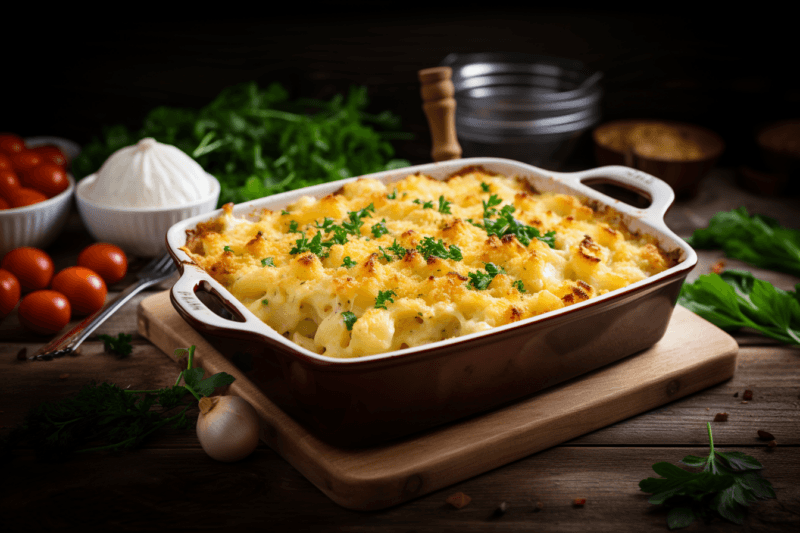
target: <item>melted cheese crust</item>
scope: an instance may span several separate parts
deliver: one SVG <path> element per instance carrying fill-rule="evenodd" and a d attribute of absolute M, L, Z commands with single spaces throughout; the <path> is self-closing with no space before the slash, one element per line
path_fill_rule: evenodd
<path fill-rule="evenodd" d="M 412 347 L 485 330 L 569 306 L 625 286 L 670 268 L 677 261 L 659 248 L 651 236 L 632 234 L 621 222 L 619 214 L 609 207 L 596 210 L 572 195 L 534 192 L 525 180 L 492 174 L 481 168 L 469 168 L 442 182 L 424 175 L 412 175 L 387 186 L 375 180 L 362 179 L 346 184 L 340 192 L 320 199 L 305 197 L 279 211 L 264 210 L 252 221 L 233 217 L 230 203 L 220 217 L 201 224 L 188 234 L 184 251 L 260 319 L 288 339 L 316 353 L 343 358 L 365 356 Z M 488 235 L 483 226 L 485 205 L 493 195 L 503 201 L 493 209 L 514 205 L 514 219 L 539 230 L 541 235 L 555 231 L 554 248 L 534 237 L 526 247 L 513 235 Z M 375 210 L 364 213 L 358 233 L 347 235 L 347 243 L 326 245 L 314 252 L 293 250 L 320 233 L 320 242 L 331 241 L 334 234 L 321 228 L 327 216 L 336 226 L 371 204 Z M 427 256 L 418 248 L 429 237 L 442 242 L 447 252 L 457 246 L 462 258 Z M 471 275 L 487 273 L 489 262 L 501 270 L 484 289 L 473 288 Z M 394 291 L 384 308 L 376 307 L 385 291 Z M 382 235 L 372 229 L 380 223 L 389 231 Z"/>

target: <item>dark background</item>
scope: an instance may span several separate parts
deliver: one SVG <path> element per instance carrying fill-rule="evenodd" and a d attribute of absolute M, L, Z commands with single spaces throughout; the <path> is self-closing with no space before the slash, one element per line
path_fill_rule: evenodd
<path fill-rule="evenodd" d="M 800 117 L 800 91 L 797 87 L 797 42 L 789 14 L 758 8 L 736 11 L 728 7 L 705 13 L 696 5 L 666 4 L 636 11 L 569 3 L 559 7 L 509 7 L 500 2 L 466 2 L 445 9 L 414 2 L 390 7 L 374 2 L 307 2 L 248 11 L 234 5 L 214 4 L 214 13 L 196 4 L 188 13 L 166 15 L 156 7 L 136 4 L 108 4 L 102 11 L 58 12 L 37 5 L 8 18 L 4 35 L 7 71 L 2 87 L 4 107 L 0 129 L 26 135 L 58 135 L 84 143 L 100 133 L 102 126 L 121 123 L 138 128 L 145 113 L 157 105 L 201 107 L 229 85 L 256 79 L 263 87 L 274 80 L 283 83 L 294 96 L 328 98 L 354 84 L 368 86 L 372 111 L 391 110 L 401 116 L 404 130 L 415 134 L 415 140 L 396 143 L 397 155 L 418 163 L 430 162 L 430 140 L 420 101 L 417 70 L 436 65 L 450 52 L 506 51 L 548 55 L 583 61 L 589 69 L 604 71 L 604 120 L 623 118 L 663 118 L 693 122 L 710 128 L 722 135 L 728 147 L 720 164 L 756 164 L 755 130 L 767 121 Z M 593 165 L 587 142 L 574 156 L 579 165 Z"/>

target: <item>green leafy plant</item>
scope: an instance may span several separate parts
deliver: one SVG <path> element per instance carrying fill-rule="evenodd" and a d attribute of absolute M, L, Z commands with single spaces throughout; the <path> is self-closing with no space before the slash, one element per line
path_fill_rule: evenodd
<path fill-rule="evenodd" d="M 708 227 L 696 230 L 687 241 L 692 247 L 702 249 L 721 248 L 727 256 L 738 259 L 759 267 L 767 268 L 791 274 L 800 277 L 800 231 L 780 226 L 776 220 L 762 215 L 749 215 L 745 207 L 741 207 L 732 211 L 717 213 L 710 221 Z"/>
<path fill-rule="evenodd" d="M 408 166 L 408 161 L 395 158 L 391 140 L 413 138 L 408 134 L 399 132 L 400 119 L 389 111 L 367 114 L 368 101 L 366 87 L 351 87 L 347 95 L 337 95 L 328 101 L 305 99 L 290 100 L 288 90 L 276 83 L 262 89 L 255 81 L 226 88 L 211 102 L 200 110 L 165 107 L 158 107 L 147 114 L 140 128 L 133 130 L 121 125 L 104 128 L 102 136 L 89 142 L 72 164 L 73 172 L 79 179 L 96 171 L 113 152 L 148 137 L 176 146 L 193 158 L 208 172 L 217 178 L 221 185 L 220 205 L 229 202 L 237 203 L 319 183 Z"/>
<path fill-rule="evenodd" d="M 708 274 L 700 276 L 693 284 L 683 284 L 678 303 L 726 331 L 734 331 L 744 327 L 751 328 L 766 336 L 788 344 L 800 344 L 800 283 L 792 293 L 779 289 L 767 282 L 756 278 L 749 272 L 729 270 L 719 274 Z"/>
<path fill-rule="evenodd" d="M 174 351 L 177 357 L 187 356 L 187 368 L 180 372 L 174 386 L 153 390 L 137 390 L 123 389 L 114 384 L 93 382 L 84 386 L 76 395 L 54 402 L 42 403 L 29 412 L 21 425 L 10 434 L 4 446 L 10 449 L 30 447 L 36 451 L 38 457 L 45 460 L 64 460 L 74 453 L 127 450 L 137 447 L 148 436 L 163 427 L 187 428 L 191 425 L 186 413 L 204 396 L 211 396 L 217 388 L 231 384 L 235 379 L 227 373 L 218 373 L 204 379 L 204 369 L 193 366 L 195 346 Z M 186 402 L 187 397 L 193 397 L 192 401 Z"/>
<path fill-rule="evenodd" d="M 124 357 L 129 355 L 132 353 L 133 347 L 130 342 L 132 338 L 132 335 L 123 333 L 119 333 L 116 337 L 102 334 L 97 337 L 103 341 L 105 351 L 109 353 L 116 354 Z"/>
<path fill-rule="evenodd" d="M 702 468 L 700 472 L 691 472 L 666 462 L 655 463 L 652 468 L 662 478 L 646 478 L 638 484 L 642 491 L 653 495 L 649 500 L 651 504 L 668 506 L 667 524 L 670 529 L 686 527 L 698 518 L 709 519 L 717 515 L 736 524 L 743 524 L 746 509 L 751 503 L 776 497 L 772 484 L 762 477 L 760 471 L 763 467 L 756 459 L 741 452 L 718 452 L 714 447 L 711 425 L 707 423 L 710 451 L 708 457 L 686 456 L 681 462 L 689 467 Z"/>

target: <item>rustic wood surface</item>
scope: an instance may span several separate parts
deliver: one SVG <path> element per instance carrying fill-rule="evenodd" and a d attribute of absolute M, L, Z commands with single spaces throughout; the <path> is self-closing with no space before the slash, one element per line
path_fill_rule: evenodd
<path fill-rule="evenodd" d="M 66 527 L 128 531 L 148 529 L 221 529 L 379 531 L 627 531 L 666 530 L 665 512 L 647 503 L 647 496 L 638 490 L 638 481 L 653 474 L 650 466 L 657 461 L 676 462 L 688 454 L 707 454 L 705 423 L 720 411 L 730 414 L 727 422 L 713 424 L 716 446 L 724 450 L 739 450 L 754 456 L 765 465 L 764 474 L 776 488 L 777 499 L 754 504 L 741 531 L 796 531 L 800 523 L 800 351 L 745 332 L 734 335 L 740 346 L 738 368 L 733 378 L 718 385 L 390 509 L 371 512 L 349 511 L 335 504 L 265 444 L 241 463 L 217 464 L 203 453 L 192 431 L 171 430 L 155 435 L 137 452 L 84 455 L 61 464 L 41 464 L 25 449 L 4 463 L 0 495 L 0 522 L 4 531 Z M 0 423 L 2 435 L 21 421 L 27 410 L 40 402 L 66 397 L 92 379 L 112 381 L 123 387 L 152 388 L 172 385 L 179 369 L 170 358 L 137 333 L 136 312 L 139 301 L 169 286 L 168 282 L 135 298 L 101 327 L 76 356 L 36 363 L 16 359 L 20 350 L 34 351 L 48 340 L 22 330 L 15 311 L 0 324 Z M 667 223 L 683 236 L 704 225 L 715 212 L 745 205 L 752 212 L 768 213 L 790 227 L 799 227 L 800 207 L 795 199 L 755 197 L 736 187 L 732 171 L 718 170 L 708 177 L 697 199 L 679 202 L 667 214 Z M 61 240 L 49 250 L 59 268 L 74 264 L 79 249 L 92 241 L 74 216 Z M 96 334 L 132 333 L 134 352 L 124 359 L 105 353 Z M 789 290 L 800 282 L 797 278 L 753 268 L 755 274 Z M 718 252 L 700 251 L 700 263 L 689 279 L 706 272 L 723 256 Z M 473 499 L 467 507 L 457 510 L 444 503 L 447 496 L 460 490 Z M 130 283 L 145 261 L 135 258 L 127 278 L 112 287 L 110 297 Z M 728 531 L 733 525 L 717 520 L 705 525 L 696 522 L 689 530 Z M 774 434 L 779 446 L 770 449 L 755 434 L 761 428 Z M 501 502 L 507 502 L 507 512 L 499 517 L 493 512 Z M 575 508 L 571 502 L 578 497 L 588 499 L 585 507 Z M 751 389 L 754 399 L 744 404 L 743 391 Z M 750 267 L 725 258 L 727 267 Z"/>

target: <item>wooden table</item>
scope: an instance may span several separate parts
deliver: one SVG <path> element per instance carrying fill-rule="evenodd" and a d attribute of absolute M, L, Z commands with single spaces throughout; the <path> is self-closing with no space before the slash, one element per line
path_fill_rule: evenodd
<path fill-rule="evenodd" d="M 763 463 L 765 477 L 772 482 L 778 498 L 754 505 L 742 531 L 797 531 L 800 521 L 800 351 L 752 334 L 736 334 L 740 346 L 738 369 L 732 380 L 399 506 L 376 512 L 354 512 L 337 506 L 271 449 L 262 444 L 253 455 L 236 464 L 220 464 L 205 456 L 192 431 L 165 431 L 148 440 L 140 450 L 125 453 L 87 454 L 57 465 L 35 462 L 32 452 L 22 451 L 4 464 L 0 492 L 0 530 L 9 531 L 63 527 L 124 530 L 241 528 L 274 531 L 518 531 L 623 531 L 666 530 L 665 513 L 646 502 L 648 496 L 638 490 L 638 481 L 653 474 L 650 465 L 661 460 L 675 463 L 687 454 L 707 455 L 706 423 L 718 412 L 728 412 L 728 422 L 712 424 L 717 448 L 747 452 Z M 19 350 L 35 351 L 45 340 L 21 330 L 15 312 L 0 324 L 0 430 L 5 434 L 38 402 L 66 397 L 91 380 L 105 380 L 136 389 L 171 386 L 179 370 L 169 358 L 137 333 L 136 308 L 142 299 L 169 285 L 143 293 L 107 321 L 95 334 L 132 333 L 134 352 L 126 359 L 107 354 L 95 336 L 83 345 L 80 355 L 47 362 L 18 361 Z M 755 197 L 736 188 L 732 171 L 718 170 L 706 179 L 698 198 L 676 203 L 667 215 L 667 223 L 682 237 L 705 225 L 713 213 L 745 204 L 751 212 L 770 214 L 788 226 L 799 227 L 800 211 L 797 199 Z M 74 216 L 62 239 L 49 250 L 58 269 L 75 264 L 78 251 L 92 241 Z M 753 268 L 754 275 L 791 290 L 799 279 Z M 691 281 L 723 257 L 721 252 L 702 251 Z M 444 502 L 448 495 L 460 491 L 473 498 L 470 505 L 458 511 Z M 145 260 L 134 258 L 127 278 L 111 288 L 110 297 L 130 283 Z M 779 445 L 771 449 L 756 437 L 758 428 L 773 432 Z M 696 523 L 690 530 L 730 530 L 733 525 L 717 520 L 706 526 Z M 584 508 L 573 507 L 573 498 L 587 498 Z M 741 262 L 725 259 L 727 268 L 746 267 Z M 505 501 L 508 511 L 500 517 L 493 513 Z M 752 401 L 742 401 L 744 390 L 752 390 Z"/>

